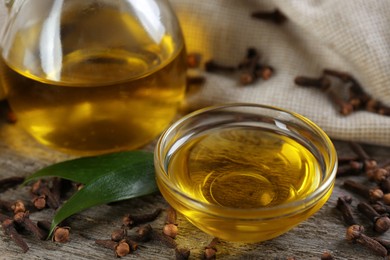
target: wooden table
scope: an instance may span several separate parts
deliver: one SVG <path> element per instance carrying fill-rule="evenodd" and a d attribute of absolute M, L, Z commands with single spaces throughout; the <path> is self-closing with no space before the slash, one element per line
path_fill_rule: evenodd
<path fill-rule="evenodd" d="M 334 207 L 339 195 L 349 193 L 341 186 L 345 178 L 338 178 L 333 194 L 330 199 L 321 210 L 312 217 L 299 225 L 289 232 L 273 240 L 254 244 L 244 244 L 221 241 L 218 247 L 218 259 L 286 259 L 291 256 L 300 259 L 319 259 L 324 252 L 328 251 L 337 259 L 383 259 L 358 245 L 352 244 L 345 240 L 346 227 L 339 211 Z M 157 207 L 166 207 L 166 203 L 160 195 L 153 195 L 112 205 L 104 205 L 87 210 L 72 217 L 71 226 L 71 241 L 65 244 L 59 244 L 48 241 L 39 241 L 29 234 L 23 235 L 30 248 L 25 254 L 7 237 L 1 231 L 0 252 L 0 259 L 115 259 L 114 252 L 95 245 L 94 239 L 109 239 L 112 231 L 120 227 L 122 218 L 127 213 L 137 214 L 151 211 Z M 71 158 L 70 156 L 50 150 L 38 144 L 27 135 L 16 125 L 0 121 L 0 144 L 0 178 L 15 176 L 26 176 L 45 166 Z M 176 240 L 180 246 L 191 249 L 191 259 L 201 259 L 204 247 L 211 241 L 212 237 L 200 231 L 189 223 L 183 216 L 179 216 L 179 235 Z M 175 259 L 174 251 L 157 242 L 148 242 L 133 254 L 123 257 L 127 259 Z M 0 194 L 0 199 L 7 200 L 23 199 L 27 201 L 31 199 L 27 187 L 15 189 L 10 189 Z M 379 160 L 383 160 L 390 156 L 390 148 L 364 145 L 364 147 L 370 155 Z M 53 210 L 48 209 L 43 211 L 32 213 L 30 217 L 33 221 L 42 220 L 50 220 L 54 214 Z M 335 141 L 336 147 L 340 156 L 353 154 L 345 142 Z M 165 218 L 164 214 L 150 224 L 156 229 L 161 229 L 164 223 Z M 370 225 L 367 219 L 360 216 L 359 220 L 365 226 L 368 234 L 373 235 Z M 354 196 L 354 208 L 361 198 Z M 352 177 L 359 181 L 366 181 L 365 177 Z M 380 237 L 390 239 L 390 231 Z"/>

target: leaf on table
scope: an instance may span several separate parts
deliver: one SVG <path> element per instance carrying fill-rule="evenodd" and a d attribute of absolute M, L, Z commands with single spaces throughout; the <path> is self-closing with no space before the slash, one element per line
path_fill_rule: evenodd
<path fill-rule="evenodd" d="M 153 161 L 153 153 L 142 151 L 126 151 L 124 152 L 113 153 L 97 156 L 80 158 L 66 161 L 51 165 L 40 170 L 29 176 L 25 179 L 24 184 L 37 179 L 48 177 L 58 177 L 79 183 L 86 184 L 92 180 L 108 173 L 116 169 L 125 168 L 129 165 L 136 165 L 139 163 L 143 163 L 145 159 Z"/>
<path fill-rule="evenodd" d="M 54 217 L 52 223 L 50 233 L 53 231 L 56 226 L 68 217 L 74 214 L 91 207 L 116 201 L 128 199 L 153 193 L 159 190 L 158 189 L 155 181 L 153 163 L 145 161 L 143 169 L 141 170 L 136 167 L 130 167 L 127 169 L 121 169 L 117 171 L 112 171 L 110 174 L 104 175 L 94 180 L 86 185 L 79 191 L 72 196 L 67 202 L 63 204 Z M 138 164 L 139 167 L 142 164 Z"/>
<path fill-rule="evenodd" d="M 83 188 L 77 192 L 58 209 L 53 219 L 49 236 L 51 235 L 55 227 L 68 217 L 74 214 L 94 206 L 137 197 L 147 195 L 158 191 L 155 179 L 153 161 L 153 153 L 142 151 L 130 151 L 126 152 L 114 153 L 100 156 L 80 158 L 63 162 L 50 166 L 39 171 L 26 178 L 26 182 L 40 178 L 47 177 L 58 177 L 85 184 Z"/>

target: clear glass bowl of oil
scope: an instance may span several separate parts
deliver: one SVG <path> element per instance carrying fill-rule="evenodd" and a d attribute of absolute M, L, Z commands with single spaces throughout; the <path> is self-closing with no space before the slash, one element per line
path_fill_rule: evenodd
<path fill-rule="evenodd" d="M 252 104 L 228 104 L 207 108 L 191 113 L 175 123 L 161 135 L 156 147 L 155 154 L 156 178 L 159 189 L 169 204 L 181 213 L 198 228 L 209 234 L 229 241 L 256 242 L 267 240 L 281 235 L 311 216 L 323 206 L 332 193 L 337 166 L 337 157 L 335 149 L 330 139 L 321 129 L 308 119 L 298 114 L 274 107 Z"/>
<path fill-rule="evenodd" d="M 184 98 L 186 77 L 186 60 L 184 40 L 178 21 L 167 0 L 55 0 L 26 0 L 22 1 L 2 1 L 8 10 L 0 42 L 0 81 L 5 89 L 10 103 L 18 118 L 18 124 L 39 141 L 46 145 L 69 153 L 91 155 L 138 148 L 153 140 L 172 123 L 181 102 Z"/>

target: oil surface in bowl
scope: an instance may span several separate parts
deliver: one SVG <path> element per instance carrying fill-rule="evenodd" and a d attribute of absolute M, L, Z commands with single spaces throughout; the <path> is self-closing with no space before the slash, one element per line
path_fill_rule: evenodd
<path fill-rule="evenodd" d="M 169 177 L 174 185 L 184 193 L 208 204 L 219 205 L 225 207 L 247 209 L 275 206 L 302 198 L 313 192 L 321 182 L 321 173 L 317 160 L 307 148 L 292 138 L 270 130 L 257 127 L 245 126 L 231 126 L 205 132 L 187 142 L 174 153 L 169 162 L 168 169 Z M 217 212 L 210 212 L 210 214 L 221 215 Z M 192 214 L 189 210 L 183 214 Z"/>

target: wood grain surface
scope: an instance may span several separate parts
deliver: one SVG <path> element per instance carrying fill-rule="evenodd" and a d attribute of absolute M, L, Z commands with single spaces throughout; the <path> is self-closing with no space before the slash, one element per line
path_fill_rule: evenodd
<path fill-rule="evenodd" d="M 342 184 L 346 177 L 337 179 L 336 186 L 330 199 L 319 212 L 287 233 L 275 239 L 261 243 L 249 244 L 233 243 L 222 240 L 218 245 L 217 259 L 287 259 L 291 257 L 298 259 L 320 259 L 323 252 L 329 252 L 337 259 L 382 259 L 363 247 L 350 243 L 345 240 L 346 227 L 339 211 L 334 207 L 339 195 L 350 193 L 343 189 Z M 152 211 L 157 207 L 167 207 L 166 201 L 158 194 L 113 204 L 94 207 L 70 218 L 71 233 L 70 242 L 63 244 L 58 244 L 51 241 L 40 241 L 28 234 L 23 235 L 30 248 L 28 252 L 24 254 L 1 230 L 0 235 L 0 259 L 116 259 L 113 252 L 95 245 L 94 239 L 109 239 L 112 231 L 120 227 L 122 218 L 127 213 L 135 214 Z M 9 124 L 2 120 L 0 124 L 0 178 L 15 176 L 26 176 L 41 168 L 73 157 L 53 151 L 38 144 L 22 131 L 17 125 Z M 188 247 L 191 251 L 190 259 L 201 259 L 205 246 L 211 241 L 212 237 L 200 231 L 187 221 L 184 217 L 179 215 L 179 234 L 176 240 L 180 247 Z M 124 257 L 124 259 L 175 259 L 174 249 L 170 249 L 158 242 L 150 242 L 144 244 L 134 253 Z M 7 200 L 23 199 L 27 201 L 31 199 L 27 187 L 22 188 L 10 189 L 0 194 L 0 199 Z M 370 155 L 379 160 L 384 160 L 390 156 L 390 148 L 365 145 L 364 147 Z M 49 209 L 32 213 L 30 217 L 33 221 L 44 220 L 50 220 L 54 214 L 53 210 Z M 346 142 L 334 141 L 338 152 L 339 156 L 349 155 L 353 154 Z M 150 224 L 157 230 L 162 230 L 165 218 L 164 212 L 160 217 Z M 356 212 L 369 235 L 375 235 L 372 231 L 369 221 Z M 361 198 L 352 194 L 354 198 L 353 204 L 354 208 Z M 361 181 L 366 181 L 366 177 L 347 177 Z M 386 239 L 390 239 L 390 231 L 380 236 Z"/>

